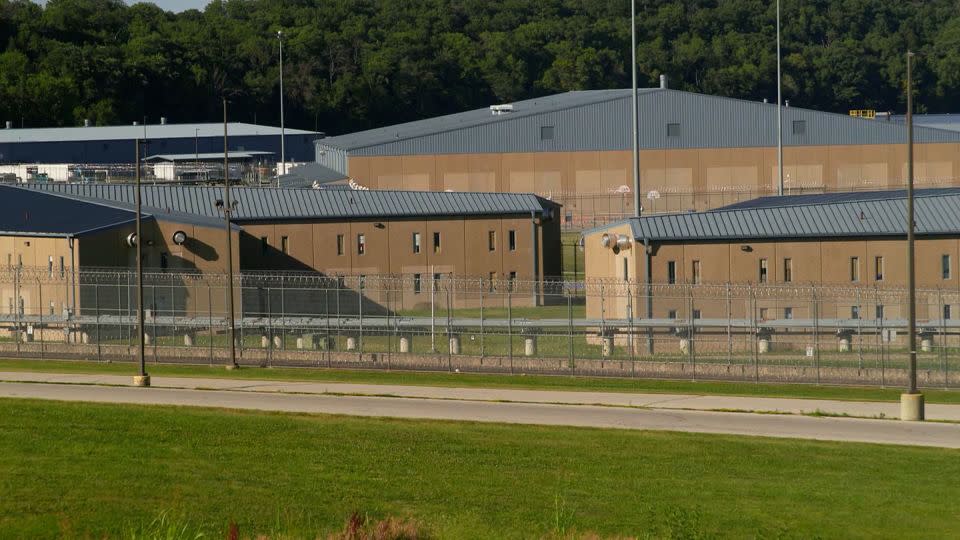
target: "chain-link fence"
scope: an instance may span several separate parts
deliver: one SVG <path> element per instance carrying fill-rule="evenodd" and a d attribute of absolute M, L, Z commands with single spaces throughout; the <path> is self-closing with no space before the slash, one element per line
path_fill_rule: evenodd
<path fill-rule="evenodd" d="M 275 272 L 238 275 L 235 285 L 236 347 L 240 364 L 622 376 L 904 386 L 907 377 L 906 292 L 901 289 L 730 284 L 710 285 L 670 285 L 604 280 L 539 282 L 455 277 L 445 274 L 323 276 L 315 274 Z M 51 268 L 12 268 L 0 272 L 0 295 L 6 304 L 0 312 L 0 352 L 19 358 L 80 358 L 107 361 L 133 361 L 137 352 L 136 276 L 124 270 L 71 271 Z M 150 271 L 144 277 L 145 341 L 148 362 L 228 363 L 229 339 L 226 278 L 219 275 Z M 960 387 L 960 321 L 954 316 L 960 308 L 960 288 L 918 290 L 918 381 L 925 387 Z"/>

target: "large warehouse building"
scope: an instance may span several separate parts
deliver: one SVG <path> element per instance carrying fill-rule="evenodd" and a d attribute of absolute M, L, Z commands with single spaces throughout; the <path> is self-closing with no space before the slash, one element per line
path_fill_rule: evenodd
<path fill-rule="evenodd" d="M 92 127 L 42 128 L 9 128 L 0 130 L 0 164 L 133 164 L 135 157 L 134 140 L 139 139 L 147 141 L 142 150 L 144 157 L 155 155 L 181 155 L 192 156 L 197 154 L 222 153 L 224 148 L 224 128 L 223 123 L 170 124 L 164 122 L 159 124 Z M 277 127 L 240 123 L 229 123 L 227 127 L 229 138 L 229 150 L 233 152 L 263 152 L 271 154 L 274 162 L 279 159 L 281 152 L 281 129 Z M 314 161 L 314 140 L 323 135 L 315 132 L 287 128 L 285 132 L 285 157 L 288 162 Z"/>
<path fill-rule="evenodd" d="M 600 90 L 571 92 L 324 139 L 316 140 L 316 161 L 372 189 L 532 192 L 564 204 L 564 225 L 589 225 L 633 215 L 630 90 Z M 645 212 L 704 210 L 759 196 L 777 194 L 776 105 L 659 88 L 642 90 L 639 97 L 641 189 Z M 884 189 L 903 185 L 906 165 L 905 132 L 902 124 L 796 108 L 785 107 L 783 125 L 785 186 L 788 193 L 812 193 L 861 189 Z M 918 126 L 915 130 L 917 184 L 952 185 L 960 174 L 960 133 Z"/>

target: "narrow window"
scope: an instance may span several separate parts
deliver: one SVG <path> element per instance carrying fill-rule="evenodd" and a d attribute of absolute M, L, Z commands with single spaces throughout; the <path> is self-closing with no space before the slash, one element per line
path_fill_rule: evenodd
<path fill-rule="evenodd" d="M 338 234 L 337 237 L 337 255 L 344 255 L 344 243 L 345 243 L 343 234 Z"/>
<path fill-rule="evenodd" d="M 63 278 L 65 277 L 65 260 L 64 256 L 60 256 L 59 259 L 59 269 L 60 277 Z"/>
<path fill-rule="evenodd" d="M 413 284 L 414 294 L 420 294 L 421 292 L 422 283 L 421 274 L 417 273 L 418 274 L 414 274 L 414 280 Z"/>
<path fill-rule="evenodd" d="M 882 281 L 884 278 L 884 258 L 881 256 L 875 256 L 875 279 L 878 281 Z"/>
<path fill-rule="evenodd" d="M 421 251 L 421 236 L 419 232 L 414 232 L 412 238 L 412 248 L 414 254 L 419 254 Z"/>
<path fill-rule="evenodd" d="M 552 140 L 554 137 L 554 126 L 541 126 L 540 131 L 540 140 Z"/>
<path fill-rule="evenodd" d="M 806 120 L 794 120 L 792 123 L 792 133 L 795 135 L 804 135 L 806 132 Z"/>
<path fill-rule="evenodd" d="M 264 236 L 260 238 L 261 242 L 261 254 L 263 255 L 267 255 L 269 250 L 268 237 Z"/>
<path fill-rule="evenodd" d="M 441 253 L 441 232 L 433 232 L 433 247 L 434 253 Z"/>
<path fill-rule="evenodd" d="M 488 287 L 488 292 L 494 292 L 495 288 L 496 276 L 497 276 L 496 272 L 490 272 L 489 274 Z"/>
<path fill-rule="evenodd" d="M 363 255 L 365 252 L 365 234 L 357 234 L 357 251 L 358 255 Z"/>
<path fill-rule="evenodd" d="M 439 290 L 439 282 L 441 278 L 441 274 L 439 273 L 434 273 L 433 275 L 432 286 L 432 290 L 435 291 Z"/>
<path fill-rule="evenodd" d="M 792 258 L 785 258 L 783 262 L 784 266 L 783 272 L 784 274 L 784 282 L 788 283 L 792 281 L 793 268 L 792 267 Z"/>
<path fill-rule="evenodd" d="M 7 262 L 7 266 L 8 268 L 12 268 L 13 264 L 12 263 L 12 254 L 8 253 Z"/>
<path fill-rule="evenodd" d="M 516 231 L 511 229 L 508 233 L 508 246 L 510 251 L 516 251 Z"/>
<path fill-rule="evenodd" d="M 49 256 L 48 261 L 48 277 L 52 278 L 53 276 L 53 256 Z"/>
<path fill-rule="evenodd" d="M 951 259 L 950 255 L 946 254 L 942 256 L 941 262 L 942 272 L 942 277 L 945 281 L 951 278 Z"/>
<path fill-rule="evenodd" d="M 365 287 L 366 276 L 364 274 L 360 274 L 358 278 L 358 288 L 362 291 Z"/>
<path fill-rule="evenodd" d="M 788 320 L 793 319 L 793 308 L 791 307 L 785 307 L 784 310 L 784 319 Z"/>
<path fill-rule="evenodd" d="M 55 313 L 55 303 L 54 301 L 50 301 L 49 306 L 49 313 L 50 315 L 54 315 Z"/>
<path fill-rule="evenodd" d="M 694 309 L 692 313 L 693 317 L 691 318 L 696 319 L 700 319 L 701 317 L 701 310 L 699 309 Z"/>
<path fill-rule="evenodd" d="M 667 127 L 667 137 L 680 137 L 680 123 L 668 123 L 666 127 Z"/>
<path fill-rule="evenodd" d="M 281 239 L 281 251 L 284 255 L 289 253 L 289 240 L 288 236 L 282 236 Z"/>
<path fill-rule="evenodd" d="M 759 283 L 768 283 L 768 262 L 766 258 L 762 258 L 759 262 Z"/>
<path fill-rule="evenodd" d="M 760 320 L 767 320 L 768 312 L 768 308 L 760 308 L 759 311 L 759 316 Z"/>
<path fill-rule="evenodd" d="M 514 288 L 514 283 L 516 280 L 517 275 L 516 271 L 512 271 L 510 272 L 509 273 L 509 277 L 508 290 L 513 292 Z"/>
<path fill-rule="evenodd" d="M 850 257 L 850 278 L 851 282 L 860 282 L 859 261 L 859 257 Z"/>
<path fill-rule="evenodd" d="M 169 264 L 168 258 L 168 254 L 164 252 L 161 252 L 160 257 L 160 263 L 161 269 L 167 269 Z"/>
<path fill-rule="evenodd" d="M 855 305 L 851 307 L 851 319 L 855 320 L 860 318 L 860 307 Z"/>
<path fill-rule="evenodd" d="M 949 304 L 944 304 L 943 309 L 943 319 L 946 320 L 950 320 L 952 315 L 951 310 L 951 305 Z"/>
<path fill-rule="evenodd" d="M 692 260 L 692 280 L 693 284 L 701 284 L 701 262 L 698 260 Z"/>
<path fill-rule="evenodd" d="M 675 261 L 667 261 L 667 280 L 668 284 L 676 284 L 676 265 Z"/>
<path fill-rule="evenodd" d="M 625 281 L 629 281 L 629 261 L 627 258 L 623 259 L 623 280 Z"/>
<path fill-rule="evenodd" d="M 672 309 L 668 311 L 668 319 L 676 319 L 677 317 L 677 310 L 673 309 Z"/>
<path fill-rule="evenodd" d="M 488 251 L 493 252 L 496 248 L 496 231 L 490 230 L 488 233 Z"/>
<path fill-rule="evenodd" d="M 882 304 L 878 304 L 875 308 L 875 318 L 879 320 L 885 319 L 884 318 L 884 307 Z"/>
<path fill-rule="evenodd" d="M 344 276 L 337 276 L 337 288 L 340 289 L 344 289 L 346 286 L 346 281 Z"/>

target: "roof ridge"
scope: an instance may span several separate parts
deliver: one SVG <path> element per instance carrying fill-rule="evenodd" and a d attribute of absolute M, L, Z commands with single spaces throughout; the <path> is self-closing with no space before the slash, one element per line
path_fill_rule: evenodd
<path fill-rule="evenodd" d="M 765 196 L 723 207 L 697 212 L 701 214 L 751 210 L 835 205 L 878 201 L 885 200 L 897 200 L 906 198 L 906 193 L 899 195 L 892 195 L 896 193 L 905 192 L 907 188 L 899 189 L 891 190 L 880 190 L 860 192 L 841 192 L 822 194 L 787 195 L 781 196 L 777 195 Z M 770 199 L 798 197 L 813 197 L 827 195 L 846 195 L 844 194 L 854 195 L 859 194 L 868 195 L 876 193 L 876 197 L 853 198 L 844 200 L 799 202 L 767 205 L 738 207 L 735 205 Z M 953 195 L 960 195 L 960 186 L 951 187 L 923 188 L 914 191 L 914 198 L 923 198 Z M 957 193 L 941 193 L 945 190 L 955 190 Z M 884 193 L 887 196 L 879 196 Z"/>

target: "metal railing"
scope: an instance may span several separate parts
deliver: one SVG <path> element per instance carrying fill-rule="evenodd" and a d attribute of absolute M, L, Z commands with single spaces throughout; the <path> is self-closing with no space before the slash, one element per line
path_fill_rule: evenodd
<path fill-rule="evenodd" d="M 898 386 L 906 383 L 906 295 L 904 289 L 844 286 L 720 284 L 649 284 L 616 280 L 545 281 L 494 280 L 431 274 L 330 276 L 296 272 L 256 272 L 235 277 L 239 363 L 251 365 L 348 367 L 734 380 Z M 93 269 L 76 272 L 45 268 L 10 268 L 0 271 L 0 352 L 20 358 L 79 358 L 132 362 L 137 349 L 135 276 L 123 269 Z M 225 275 L 150 270 L 145 277 L 147 361 L 224 364 L 228 361 Z M 920 384 L 927 387 L 960 388 L 960 286 L 918 291 Z"/>

